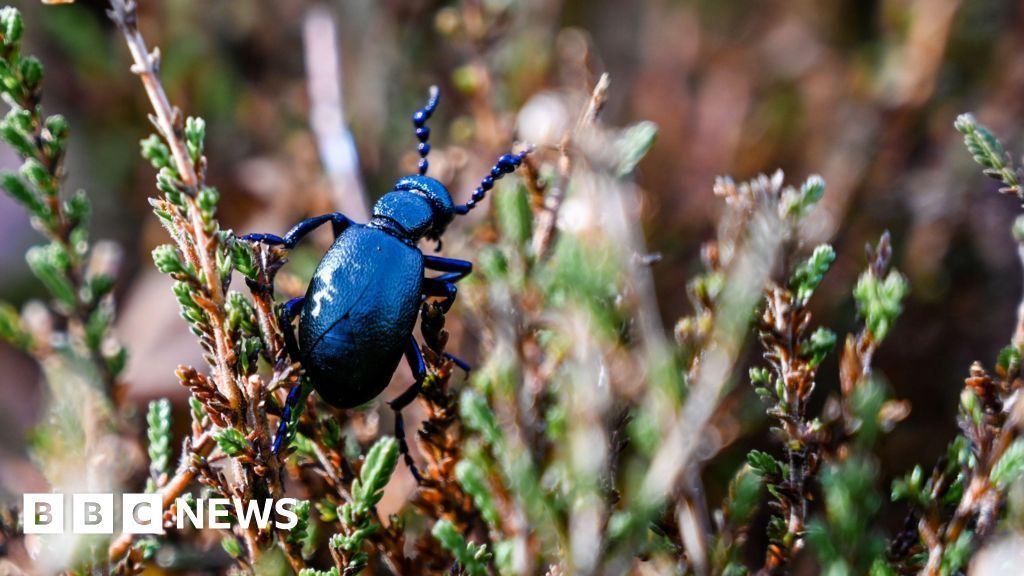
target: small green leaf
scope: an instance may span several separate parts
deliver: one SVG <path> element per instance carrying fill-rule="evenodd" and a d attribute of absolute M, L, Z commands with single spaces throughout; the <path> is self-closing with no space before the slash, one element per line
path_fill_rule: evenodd
<path fill-rule="evenodd" d="M 488 485 L 483 473 L 472 461 L 462 460 L 457 464 L 455 469 L 456 477 L 463 488 L 471 497 L 484 519 L 493 530 L 498 534 L 500 523 L 500 515 L 494 503 L 492 488 Z"/>
<path fill-rule="evenodd" d="M 659 130 L 657 124 L 649 121 L 642 121 L 625 129 L 619 137 L 615 144 L 619 156 L 616 168 L 616 175 L 621 178 L 630 175 L 639 163 L 648 152 L 655 142 Z"/>
<path fill-rule="evenodd" d="M 877 341 L 884 340 L 891 328 L 902 311 L 902 300 L 909 291 L 909 285 L 903 276 L 895 271 L 890 271 L 884 279 L 877 278 L 868 270 L 860 278 L 853 292 L 860 313 L 864 318 L 866 326 Z"/>
<path fill-rule="evenodd" d="M 243 554 L 243 550 L 241 545 L 237 538 L 236 539 L 232 534 L 223 538 L 221 541 L 222 548 L 233 558 L 240 558 Z"/>
<path fill-rule="evenodd" d="M 109 306 L 99 306 L 90 314 L 85 326 L 85 341 L 87 346 L 94 350 L 100 349 L 104 341 L 107 337 L 112 323 L 112 314 Z"/>
<path fill-rule="evenodd" d="M 189 155 L 193 163 L 198 163 L 203 151 L 206 127 L 205 122 L 202 118 L 193 117 L 189 117 L 186 121 L 184 132 Z"/>
<path fill-rule="evenodd" d="M 93 302 L 110 293 L 115 284 L 115 279 L 107 274 L 97 274 L 87 279 L 87 286 Z"/>
<path fill-rule="evenodd" d="M 293 509 L 297 517 L 296 525 L 285 537 L 286 541 L 292 544 L 300 544 L 307 538 L 309 527 L 309 522 L 310 502 L 307 500 L 301 500 L 296 503 Z"/>
<path fill-rule="evenodd" d="M 230 456 L 235 457 L 245 454 L 250 450 L 249 442 L 241 431 L 234 428 L 224 428 L 214 433 L 214 437 L 222 451 Z"/>
<path fill-rule="evenodd" d="M 23 329 L 20 316 L 18 312 L 13 306 L 6 302 L 0 302 L 0 338 L 16 348 L 24 350 L 28 348 L 32 342 L 31 336 Z"/>
<path fill-rule="evenodd" d="M 88 220 L 91 209 L 91 203 L 86 193 L 82 190 L 78 190 L 67 199 L 63 204 L 64 215 L 72 226 L 79 226 Z"/>
<path fill-rule="evenodd" d="M 16 8 L 10 7 L 4 7 L 0 12 L 0 32 L 4 46 L 13 47 L 20 41 L 23 29 L 23 21 L 20 13 Z"/>
<path fill-rule="evenodd" d="M 251 279 L 255 279 L 258 273 L 258 268 L 251 248 L 247 243 L 236 238 L 231 242 L 232 260 L 235 268 L 245 277 Z"/>
<path fill-rule="evenodd" d="M 152 134 L 145 139 L 140 141 L 141 153 L 144 159 L 148 160 L 157 171 L 166 168 L 170 169 L 173 168 L 173 161 L 170 150 L 160 137 L 155 134 Z"/>
<path fill-rule="evenodd" d="M 927 505 L 927 500 L 923 494 L 923 471 L 920 465 L 916 465 L 912 471 L 904 476 L 904 478 L 895 480 L 892 485 L 891 500 L 895 502 L 905 500 L 921 505 Z"/>
<path fill-rule="evenodd" d="M 38 92 L 43 78 L 43 67 L 40 61 L 36 58 L 32 56 L 23 57 L 20 63 L 20 72 L 24 88 L 30 93 Z"/>
<path fill-rule="evenodd" d="M 147 436 L 149 441 L 148 452 L 150 460 L 150 469 L 151 475 L 155 480 L 170 472 L 169 466 L 172 453 L 171 442 L 171 404 L 166 398 L 150 402 L 147 414 Z"/>
<path fill-rule="evenodd" d="M 787 216 L 798 220 L 807 215 L 811 210 L 823 197 L 826 187 L 824 179 L 818 175 L 812 175 L 802 184 L 799 190 L 788 187 L 783 191 L 782 206 L 783 213 Z"/>
<path fill-rule="evenodd" d="M 500 230 L 503 238 L 519 248 L 531 237 L 533 216 L 525 188 L 518 184 L 502 186 L 499 193 L 495 194 L 494 201 Z"/>
<path fill-rule="evenodd" d="M 790 284 L 795 293 L 795 300 L 800 305 L 805 305 L 817 288 L 830 268 L 836 256 L 832 247 L 826 243 L 815 248 L 810 258 L 798 266 L 791 277 Z"/>
<path fill-rule="evenodd" d="M 189 405 L 192 418 L 197 424 L 201 425 L 204 415 L 204 410 L 202 402 L 194 396 L 189 396 Z"/>
<path fill-rule="evenodd" d="M 751 450 L 747 455 L 747 461 L 752 470 L 761 477 L 778 474 L 781 470 L 779 464 L 774 457 L 764 452 L 757 450 Z"/>
<path fill-rule="evenodd" d="M 20 175 L 37 189 L 51 196 L 56 194 L 56 189 L 53 185 L 55 181 L 49 171 L 35 158 L 26 158 L 20 169 Z"/>
<path fill-rule="evenodd" d="M 245 337 L 240 339 L 238 348 L 239 352 L 239 360 L 243 374 L 252 374 L 256 369 L 257 363 L 259 359 L 259 353 L 262 347 L 262 341 L 260 337 L 255 336 Z"/>
<path fill-rule="evenodd" d="M 761 387 L 768 387 L 771 383 L 771 373 L 767 368 L 761 367 L 752 367 L 749 371 L 749 377 L 753 385 Z"/>
<path fill-rule="evenodd" d="M 465 572 L 471 576 L 484 576 L 488 574 L 487 563 L 490 559 L 490 555 L 486 550 L 486 546 L 477 545 L 471 542 L 467 542 L 463 536 L 450 521 L 442 519 L 437 521 L 430 532 L 442 545 L 447 551 L 453 555 Z"/>
<path fill-rule="evenodd" d="M 956 540 L 943 550 L 941 565 L 939 573 L 944 574 L 955 574 L 959 573 L 961 568 L 965 566 L 970 558 L 972 550 L 975 548 L 975 534 L 970 530 L 965 530 L 960 534 Z"/>
<path fill-rule="evenodd" d="M 45 130 L 49 135 L 51 140 L 56 141 L 61 141 L 67 138 L 69 130 L 69 125 L 65 117 L 59 114 L 55 114 L 46 118 L 44 124 Z"/>
<path fill-rule="evenodd" d="M 69 264 L 68 256 L 62 247 L 56 243 L 51 243 L 45 246 L 32 247 L 25 255 L 30 268 L 39 280 L 43 283 L 54 298 L 70 309 L 75 309 L 77 302 L 77 298 L 71 282 L 66 275 Z"/>
<path fill-rule="evenodd" d="M 133 548 L 140 551 L 144 561 L 150 561 L 154 559 L 161 545 L 160 539 L 149 537 L 138 539 L 133 546 Z"/>
<path fill-rule="evenodd" d="M 393 437 L 383 437 L 374 444 L 367 455 L 360 473 L 360 479 L 353 483 L 351 492 L 357 513 L 364 514 L 370 511 L 379 501 L 383 494 L 383 490 L 389 481 L 397 465 L 399 456 L 398 443 Z"/>
<path fill-rule="evenodd" d="M 1022 191 L 1017 173 L 1013 169 L 1011 159 L 1000 141 L 985 127 L 977 123 L 976 119 L 970 114 L 961 114 L 954 123 L 955 128 L 964 135 L 964 142 L 969 152 L 977 163 L 985 168 L 984 173 L 989 176 L 1003 182 L 1006 186 L 1006 190 L 1011 191 L 1020 195 Z"/>
<path fill-rule="evenodd" d="M 1004 490 L 1016 481 L 1024 470 L 1024 439 L 1017 439 L 1009 446 L 993 467 L 990 477 L 991 481 L 996 485 L 999 490 Z"/>
<path fill-rule="evenodd" d="M 762 484 L 760 476 L 749 466 L 743 466 L 735 475 L 729 486 L 728 499 L 729 523 L 734 527 L 739 528 L 747 524 L 757 510 Z"/>
<path fill-rule="evenodd" d="M 1020 371 L 1021 361 L 1021 352 L 1014 346 L 1007 346 L 1001 350 L 997 358 L 997 368 L 1004 374 L 1016 373 Z"/>
<path fill-rule="evenodd" d="M 250 301 L 242 294 L 231 290 L 228 295 L 225 306 L 228 318 L 228 327 L 232 332 L 241 331 L 246 334 L 259 335 L 259 328 L 256 322 L 256 313 L 254 308 Z"/>
<path fill-rule="evenodd" d="M 23 180 L 13 172 L 5 171 L 0 174 L 0 186 L 5 190 L 7 194 L 24 207 L 33 216 L 40 218 L 47 218 L 49 215 L 49 210 L 45 204 L 26 186 Z"/>
<path fill-rule="evenodd" d="M 326 571 L 322 571 L 317 569 L 311 568 L 303 568 L 299 571 L 298 576 L 341 576 L 337 568 L 338 567 L 333 567 Z"/>
<path fill-rule="evenodd" d="M 471 389 L 464 389 L 459 402 L 460 414 L 468 428 L 482 435 L 485 441 L 492 445 L 499 443 L 502 435 L 494 414 L 491 410 L 485 398 Z"/>
<path fill-rule="evenodd" d="M 817 367 L 831 351 L 835 348 L 836 340 L 835 332 L 819 326 L 809 338 L 800 345 L 800 351 L 802 355 L 808 358 L 808 362 L 811 367 Z"/>
<path fill-rule="evenodd" d="M 203 187 L 199 192 L 196 199 L 196 203 L 200 211 L 204 221 L 208 226 L 208 231 L 212 231 L 212 226 L 216 212 L 217 204 L 219 201 L 219 193 L 214 187 Z"/>
<path fill-rule="evenodd" d="M 127 349 L 122 346 L 118 346 L 114 352 L 106 356 L 105 357 L 108 369 L 111 373 L 115 377 L 121 374 L 125 367 L 127 362 L 128 354 Z"/>

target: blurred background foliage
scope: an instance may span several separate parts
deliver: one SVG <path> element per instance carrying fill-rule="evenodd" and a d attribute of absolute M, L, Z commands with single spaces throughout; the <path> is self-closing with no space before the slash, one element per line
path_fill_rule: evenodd
<path fill-rule="evenodd" d="M 208 123 L 209 180 L 222 193 L 221 224 L 240 232 L 283 230 L 304 216 L 330 210 L 339 200 L 321 166 L 310 120 L 303 28 L 312 10 L 325 9 L 337 22 L 345 113 L 359 159 L 357 175 L 371 202 L 416 165 L 408 114 L 419 106 L 427 85 L 438 83 L 446 96 L 433 124 L 434 142 L 447 147 L 434 169 L 455 183 L 456 199 L 468 197 L 471 182 L 504 147 L 523 104 L 546 105 L 538 96 L 585 94 L 602 71 L 613 79 L 602 120 L 614 126 L 650 119 L 660 127 L 658 140 L 637 170 L 646 246 L 662 256 L 652 268 L 661 318 L 667 327 L 690 311 L 684 284 L 700 270 L 699 244 L 713 235 L 721 205 L 710 192 L 716 175 L 728 173 L 740 180 L 782 167 L 794 183 L 819 172 L 829 184 L 821 207 L 804 222 L 808 246 L 832 239 L 838 258 L 811 305 L 816 321 L 842 334 L 856 329 L 851 288 L 863 266 L 863 247 L 885 229 L 892 231 L 895 263 L 912 285 L 903 314 L 875 362 L 897 397 L 911 401 L 914 411 L 878 448 L 883 479 L 905 474 L 912 462 L 933 463 L 956 432 L 957 398 L 972 360 L 992 361 L 1012 330 L 1022 275 L 1008 231 L 1015 212 L 1013 200 L 991 193 L 998 185 L 979 176 L 951 122 L 960 111 L 972 110 L 1014 150 L 1021 149 L 1024 78 L 1024 10 L 1017 2 L 973 0 L 697 1 L 596 2 L 579 0 L 345 1 L 318 3 L 301 0 L 210 2 L 168 0 L 141 4 L 142 31 L 163 53 L 162 76 L 172 101 Z M 187 391 L 175 382 L 173 367 L 182 362 L 200 363 L 198 348 L 169 300 L 169 282 L 151 269 L 149 252 L 165 238 L 146 203 L 153 174 L 138 158 L 138 141 L 151 132 L 143 121 L 149 107 L 127 67 L 122 41 L 104 14 L 105 2 L 82 1 L 58 7 L 17 0 L 28 22 L 26 48 L 46 64 L 45 106 L 70 120 L 69 189 L 88 188 L 93 201 L 92 237 L 123 245 L 117 333 L 132 351 L 125 377 L 136 404 L 168 395 L 183 412 Z M 38 491 L 43 480 L 27 463 L 26 438 L 45 406 L 34 362 L 0 344 L 0 485 L 17 492 Z M 23 214 L 5 195 L 0 198 L 0 298 L 20 304 L 39 293 L 22 254 L 36 239 Z M 736 386 L 724 406 L 735 414 L 737 444 L 706 471 L 708 492 L 719 495 L 748 448 L 762 446 L 765 416 L 750 386 Z M 447 255 L 474 259 L 488 232 L 462 222 L 451 234 Z M 562 128 L 527 122 L 529 108 L 519 115 L 520 139 L 556 139 Z M 474 362 L 475 335 L 454 317 L 452 349 Z M 291 255 L 296 278 L 312 270 L 327 239 Z M 820 368 L 819 386 L 826 392 L 839 388 L 834 354 Z M 504 13 L 498 24 L 476 29 L 467 13 Z M 0 167 L 17 168 L 12 152 L 2 149 Z M 903 513 L 897 510 L 887 523 L 897 529 Z M 748 341 L 747 361 L 759 354 Z"/>

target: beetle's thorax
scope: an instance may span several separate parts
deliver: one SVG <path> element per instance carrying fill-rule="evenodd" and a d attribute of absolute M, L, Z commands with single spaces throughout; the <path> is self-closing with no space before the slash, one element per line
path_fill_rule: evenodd
<path fill-rule="evenodd" d="M 416 246 L 420 238 L 410 233 L 403 227 L 395 221 L 386 217 L 374 216 L 365 226 L 382 231 L 391 236 L 410 246 Z"/>
<path fill-rule="evenodd" d="M 382 230 L 409 244 L 414 244 L 430 232 L 433 226 L 434 213 L 429 201 L 420 195 L 413 192 L 401 191 L 393 191 L 384 195 L 374 206 L 373 215 L 369 225 Z"/>

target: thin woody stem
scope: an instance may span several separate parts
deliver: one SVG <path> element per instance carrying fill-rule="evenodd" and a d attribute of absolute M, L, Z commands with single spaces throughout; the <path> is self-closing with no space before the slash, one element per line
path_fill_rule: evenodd
<path fill-rule="evenodd" d="M 231 355 L 228 338 L 224 331 L 223 320 L 224 296 L 220 275 L 214 254 L 216 239 L 207 234 L 200 211 L 195 203 L 194 194 L 202 184 L 186 147 L 181 126 L 180 112 L 171 105 L 158 76 L 159 60 L 159 50 L 149 51 L 137 25 L 136 3 L 132 0 L 110 0 L 111 8 L 109 15 L 122 32 L 133 60 L 132 71 L 140 78 L 154 111 L 154 123 L 162 134 L 172 154 L 179 176 L 192 193 L 183 195 L 196 248 L 197 255 L 212 306 L 207 311 L 211 317 L 215 342 L 216 374 L 218 385 L 234 410 L 239 412 L 242 402 L 241 391 L 232 377 L 232 371 L 228 359 Z"/>
<path fill-rule="evenodd" d="M 159 58 L 159 49 L 149 52 L 137 25 L 136 3 L 132 0 L 111 0 L 111 16 L 124 35 L 134 62 L 131 71 L 138 75 L 154 108 L 157 126 L 163 133 L 171 151 L 183 182 L 190 187 L 195 188 L 199 182 L 194 166 L 190 159 L 178 124 L 180 119 L 171 105 L 158 76 Z"/>
<path fill-rule="evenodd" d="M 610 86 L 609 74 L 603 74 L 596 84 L 586 107 L 581 114 L 572 130 L 564 135 L 558 147 L 560 156 L 558 162 L 559 178 L 544 200 L 543 210 L 538 214 L 536 232 L 532 240 L 532 250 L 539 260 L 547 259 L 557 231 L 557 223 L 558 215 L 568 187 L 573 165 L 569 150 L 574 139 L 584 130 L 593 125 L 607 100 L 607 93 Z"/>
<path fill-rule="evenodd" d="M 941 561 L 945 549 L 956 542 L 963 531 L 977 514 L 985 499 L 993 496 L 994 486 L 990 477 L 993 466 L 999 461 L 1018 435 L 1018 430 L 1024 422 L 1024 403 L 1017 402 L 993 444 L 991 451 L 975 472 L 963 494 L 952 519 L 947 525 L 944 532 L 937 535 L 933 542 L 929 542 L 929 557 L 925 572 L 930 575 L 940 575 Z M 995 493 L 995 499 L 1001 499 L 1002 495 Z"/>
<path fill-rule="evenodd" d="M 1017 320 L 1014 333 L 1012 339 L 1013 346 L 1019 350 L 1024 349 L 1024 299 L 1023 297 L 1018 306 L 1017 315 Z M 1024 263 L 1024 242 L 1018 242 L 1018 255 L 1023 265 Z"/>

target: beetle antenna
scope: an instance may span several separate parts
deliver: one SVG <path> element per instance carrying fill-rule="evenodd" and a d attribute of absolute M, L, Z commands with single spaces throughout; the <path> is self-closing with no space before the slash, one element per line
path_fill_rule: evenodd
<path fill-rule="evenodd" d="M 428 142 L 430 135 L 430 129 L 426 124 L 429 119 L 436 108 L 439 100 L 440 92 L 437 86 L 431 86 L 429 89 L 429 96 L 427 104 L 412 115 L 412 120 L 415 130 L 415 134 L 419 142 L 417 149 L 420 156 L 418 167 L 418 174 L 422 176 L 426 175 L 429 165 L 427 158 L 431 148 Z"/>
<path fill-rule="evenodd" d="M 533 148 L 532 146 L 517 154 L 505 154 L 501 156 L 491 170 L 489 175 L 485 176 L 478 187 L 474 191 L 469 201 L 466 204 L 455 206 L 455 213 L 462 215 L 466 214 L 485 198 L 487 191 L 491 190 L 497 180 L 514 171 L 519 167 L 527 155 L 532 152 Z"/>

